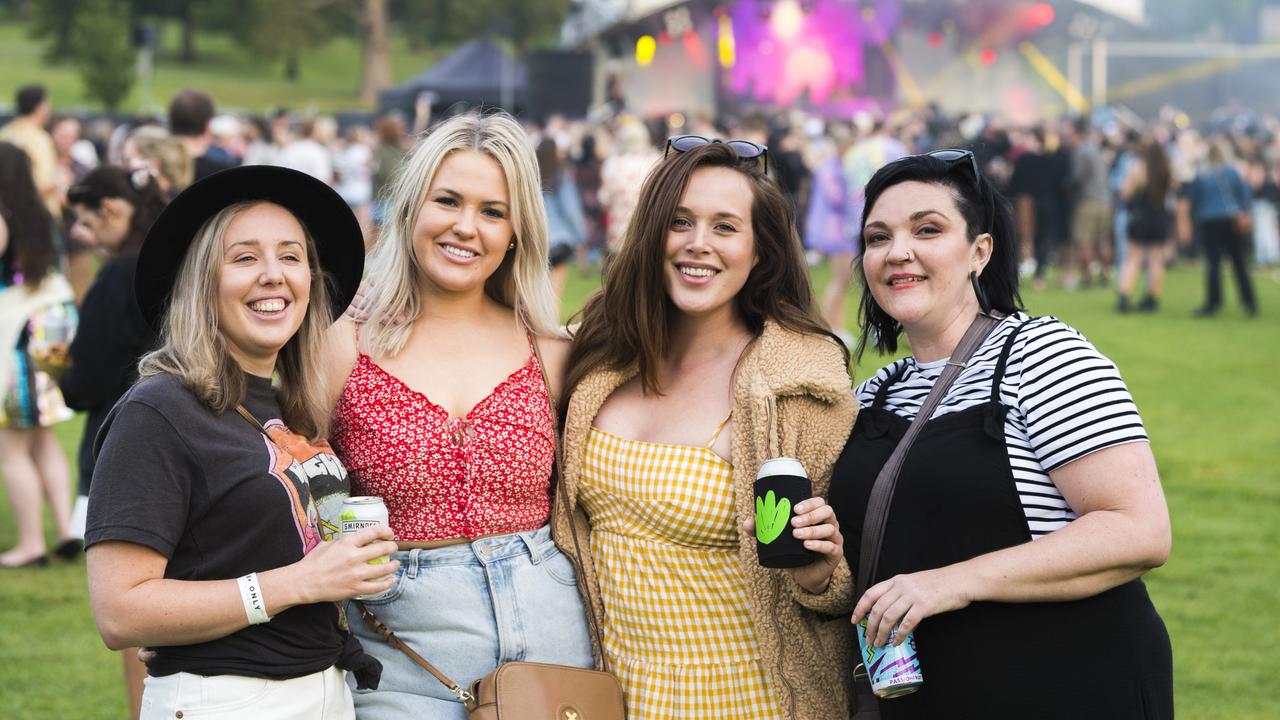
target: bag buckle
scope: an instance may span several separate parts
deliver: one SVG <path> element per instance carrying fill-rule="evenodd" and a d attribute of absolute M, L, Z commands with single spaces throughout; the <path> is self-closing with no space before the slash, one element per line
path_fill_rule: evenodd
<path fill-rule="evenodd" d="M 468 712 L 474 711 L 477 706 L 474 695 L 470 692 L 459 685 L 456 684 L 449 688 L 449 689 L 462 704 L 467 708 Z"/>

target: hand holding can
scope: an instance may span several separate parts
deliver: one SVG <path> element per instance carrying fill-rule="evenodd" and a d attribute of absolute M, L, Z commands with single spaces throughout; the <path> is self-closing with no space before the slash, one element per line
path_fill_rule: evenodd
<path fill-rule="evenodd" d="M 761 465 L 754 484 L 755 508 L 755 527 L 758 557 L 761 566 L 773 568 L 793 568 L 811 564 L 817 559 L 817 554 L 804 548 L 804 542 L 793 535 L 791 522 L 794 507 L 812 496 L 811 483 L 802 464 L 797 459 L 780 457 L 767 460 Z"/>

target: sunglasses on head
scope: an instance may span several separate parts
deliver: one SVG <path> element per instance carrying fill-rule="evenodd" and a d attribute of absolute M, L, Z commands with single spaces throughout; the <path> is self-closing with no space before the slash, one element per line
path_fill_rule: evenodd
<path fill-rule="evenodd" d="M 766 174 L 768 174 L 768 147 L 754 142 L 736 139 L 723 140 L 696 135 L 680 135 L 668 139 L 664 152 L 664 158 L 673 150 L 678 153 L 686 152 L 700 146 L 715 143 L 722 143 L 733 149 L 740 160 L 760 161 Z"/>
<path fill-rule="evenodd" d="M 976 157 L 972 151 L 960 149 L 942 149 L 923 154 L 947 163 L 949 169 L 954 167 L 967 165 L 975 182 L 981 177 Z"/>

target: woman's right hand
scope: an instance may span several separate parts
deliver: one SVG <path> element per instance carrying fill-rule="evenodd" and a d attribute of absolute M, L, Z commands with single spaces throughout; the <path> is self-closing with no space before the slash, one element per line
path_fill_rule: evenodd
<path fill-rule="evenodd" d="M 381 563 L 370 563 L 372 559 L 393 555 L 397 550 L 393 532 L 389 526 L 373 526 L 328 542 L 322 542 L 294 566 L 296 588 L 304 603 L 346 600 L 357 595 L 369 595 L 383 592 L 393 587 L 399 562 L 394 559 Z"/>

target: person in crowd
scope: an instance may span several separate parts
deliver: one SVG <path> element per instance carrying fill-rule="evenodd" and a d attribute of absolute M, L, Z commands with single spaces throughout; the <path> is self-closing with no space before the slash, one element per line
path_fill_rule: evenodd
<path fill-rule="evenodd" d="M 223 162 L 234 166 L 244 163 L 245 151 L 245 135 L 242 121 L 236 115 L 228 114 L 220 114 L 211 119 L 209 125 L 212 141 L 208 154 Z"/>
<path fill-rule="evenodd" d="M 602 253 L 604 246 L 604 213 L 600 198 L 602 159 L 600 153 L 602 132 L 594 127 L 583 127 L 577 148 L 578 151 L 571 162 L 575 183 L 579 190 L 580 202 L 583 208 L 586 233 L 586 242 L 579 249 L 577 261 L 579 272 L 585 276 L 588 272 L 590 256 L 594 253 Z"/>
<path fill-rule="evenodd" d="M 216 172 L 234 166 L 223 153 L 211 151 L 214 139 L 209 125 L 216 112 L 212 99 L 205 93 L 193 90 L 182 90 L 173 97 L 168 108 L 169 131 L 181 141 L 194 165 L 194 180 L 200 180 Z"/>
<path fill-rule="evenodd" d="M 87 413 L 78 451 L 78 496 L 73 514 L 73 525 L 78 524 L 82 536 L 94 462 L 94 441 L 109 411 L 137 379 L 137 361 L 155 345 L 155 335 L 134 300 L 134 282 L 138 253 L 147 231 L 168 202 L 158 178 L 145 171 L 141 174 L 106 164 L 91 171 L 68 192 L 68 203 L 88 244 L 107 256 L 80 308 L 80 326 L 69 348 L 70 366 L 58 382 L 67 406 Z M 138 659 L 138 648 L 125 648 L 121 653 L 132 718 L 139 715 L 146 668 Z"/>
<path fill-rule="evenodd" d="M 374 130 L 377 140 L 374 151 L 371 183 L 374 194 L 372 213 L 372 219 L 375 226 L 381 228 L 391 219 L 389 215 L 391 184 L 405 156 L 407 138 L 403 119 L 396 114 L 392 113 L 381 116 L 375 121 Z"/>
<path fill-rule="evenodd" d="M 85 143 L 81 136 L 81 121 L 74 116 L 67 115 L 53 118 L 50 124 L 50 135 L 56 152 L 55 181 L 61 196 L 65 196 L 68 189 L 82 178 L 97 165 L 91 143 Z"/>
<path fill-rule="evenodd" d="M 439 124 L 417 144 L 393 182 L 383 234 L 372 255 L 366 321 L 340 320 L 328 338 L 329 392 L 336 406 L 332 439 L 351 476 L 354 493 L 383 497 L 399 546 L 400 569 L 390 590 L 363 600 L 370 611 L 446 675 L 467 685 L 513 659 L 585 667 L 593 665 L 588 631 L 572 565 L 551 541 L 549 524 L 556 431 L 550 399 L 557 392 L 567 350 L 549 281 L 546 224 L 534 151 L 516 120 L 502 114 L 461 114 Z M 356 691 L 355 701 L 361 720 L 413 717 L 466 718 L 466 706 L 405 655 L 363 627 L 353 627 L 385 668 L 377 691 Z"/>
<path fill-rule="evenodd" d="M 62 207 L 61 196 L 56 178 L 57 154 L 53 140 L 45 128 L 53 114 L 46 89 L 41 85 L 25 85 L 18 89 L 15 96 L 15 117 L 0 129 L 0 142 L 11 143 L 24 151 L 30 160 L 31 176 L 41 200 L 52 217 L 60 217 Z"/>
<path fill-rule="evenodd" d="M 304 172 L 332 186 L 334 180 L 333 161 L 329 145 L 333 141 L 336 131 L 336 124 L 331 117 L 324 116 L 303 119 L 299 124 L 297 136 L 283 148 L 275 160 L 278 165 Z"/>
<path fill-rule="evenodd" d="M 122 155 L 127 167 L 145 170 L 146 175 L 154 177 L 162 194 L 167 198 L 174 197 L 192 183 L 195 177 L 195 166 L 184 145 L 178 138 L 159 126 L 145 125 L 133 131 L 126 140 L 122 148 Z"/>
<path fill-rule="evenodd" d="M 640 186 L 654 164 L 659 158 L 652 144 L 648 129 L 639 119 L 632 116 L 625 116 L 619 120 L 615 151 L 606 155 L 601 167 L 601 179 L 599 198 L 605 213 L 606 227 L 605 250 L 610 257 L 620 252 L 626 231 L 638 200 Z"/>
<path fill-rule="evenodd" d="M 896 353 L 904 331 L 912 354 L 882 368 L 855 390 L 863 409 L 833 471 L 830 493 L 848 558 L 858 558 L 868 499 L 879 474 L 979 312 L 994 313 L 999 321 L 973 354 L 916 440 L 900 471 L 872 584 L 862 597 L 846 596 L 854 623 L 865 622 L 868 641 L 877 648 L 913 635 L 925 683 L 913 694 L 876 702 L 885 719 L 951 717 L 1172 718 L 1172 663 L 1169 637 L 1139 577 L 1165 561 L 1170 549 L 1170 523 L 1151 448 L 1136 407 L 1115 366 L 1075 330 L 1052 317 L 1031 318 L 1020 309 L 1015 235 L 1008 205 L 981 175 L 969 151 L 949 150 L 901 159 L 879 170 L 867 186 L 867 212 L 860 231 L 863 241 L 860 354 L 868 346 L 884 354 Z M 1078 669 L 1099 659 L 1098 637 L 1105 637 L 1107 672 L 1080 683 Z M 1007 652 L 982 652 L 996 637 L 1008 644 Z"/>
<path fill-rule="evenodd" d="M 1069 288 L 1087 288 L 1096 283 L 1104 285 L 1108 282 L 1112 260 L 1111 226 L 1112 214 L 1108 181 L 1108 165 L 1100 144 L 1099 135 L 1087 118 L 1081 117 L 1065 124 L 1070 168 L 1068 181 L 1071 210 L 1071 241 L 1068 248 L 1064 279 L 1064 285 Z"/>
<path fill-rule="evenodd" d="M 373 145 L 374 139 L 370 130 L 366 125 L 355 124 L 348 128 L 341 141 L 334 146 L 333 163 L 335 187 L 351 208 L 359 221 L 364 232 L 367 245 L 370 235 L 371 207 L 373 194 L 372 183 Z"/>
<path fill-rule="evenodd" d="M 870 119 L 871 125 L 869 131 L 850 146 L 842 157 L 847 190 L 850 195 L 846 203 L 846 229 L 852 233 L 860 224 L 865 195 L 865 186 L 874 172 L 883 165 L 907 154 L 907 149 L 894 135 L 888 121 L 882 118 Z"/>
<path fill-rule="evenodd" d="M 1112 218 L 1113 253 L 1116 266 L 1117 277 L 1121 277 L 1129 252 L 1128 224 L 1130 217 L 1125 194 L 1129 179 L 1134 170 L 1134 166 L 1141 162 L 1144 148 L 1143 138 L 1139 132 L 1133 129 L 1126 129 L 1116 149 L 1116 156 L 1110 172 L 1109 181 L 1112 192 L 1114 211 Z M 1170 169 L 1170 182 L 1172 186 L 1172 169 Z M 1166 164 L 1170 164 L 1166 153 Z"/>
<path fill-rule="evenodd" d="M 857 248 L 846 228 L 846 205 L 850 200 L 840 157 L 834 144 L 825 137 L 813 140 L 809 152 L 809 161 L 813 169 L 808 211 L 804 234 L 805 247 L 812 252 L 820 253 L 829 263 L 831 276 L 823 297 L 824 315 L 833 330 L 847 344 L 852 338 L 845 326 L 845 310 L 847 290 L 852 279 L 853 263 Z"/>
<path fill-rule="evenodd" d="M 764 171 L 762 148 L 740 142 L 707 142 L 683 136 L 646 178 L 619 253 L 605 272 L 602 289 L 579 314 L 566 376 L 562 503 L 584 512 L 557 513 L 556 539 L 577 558 L 589 599 L 603 618 L 603 651 L 624 689 L 628 718 L 844 718 L 848 708 L 849 631 L 846 621 L 822 614 L 849 579 L 848 565 L 838 559 L 839 534 L 824 497 L 832 464 L 853 422 L 855 410 L 843 347 L 827 328 L 813 294 L 790 203 Z M 797 458 L 807 470 L 817 497 L 797 504 L 794 534 L 810 549 L 830 548 L 814 565 L 784 572 L 759 566 L 754 528 L 739 521 L 754 514 L 753 483 L 763 460 L 780 455 Z M 575 552 L 570 517 L 586 542 Z"/>
<path fill-rule="evenodd" d="M 1170 165 L 1162 144 L 1151 139 L 1143 147 L 1141 157 L 1130 163 L 1129 171 L 1120 190 L 1120 198 L 1125 204 L 1128 221 L 1125 230 L 1129 243 L 1126 259 L 1118 285 L 1117 310 L 1122 313 L 1131 311 L 1130 298 L 1142 267 L 1146 266 L 1148 274 L 1148 291 L 1136 308 L 1141 311 L 1156 311 L 1162 294 L 1167 244 L 1172 230 L 1172 220 L 1168 208 L 1172 184 Z"/>
<path fill-rule="evenodd" d="M 547 137 L 538 144 L 536 152 L 542 187 L 542 194 L 548 225 L 548 240 L 552 287 L 558 308 L 563 293 L 570 264 L 577 256 L 579 251 L 586 244 L 586 226 L 578 189 L 565 164 L 564 155 L 553 138 Z"/>
<path fill-rule="evenodd" d="M 1180 242 L 1189 243 L 1188 229 L 1193 222 L 1205 248 L 1206 296 L 1203 305 L 1194 312 L 1199 317 L 1209 317 L 1218 314 L 1222 303 L 1221 272 L 1220 267 L 1223 254 L 1227 255 L 1232 265 L 1241 302 L 1247 315 L 1256 316 L 1258 305 L 1249 271 L 1247 258 L 1250 228 L 1241 227 L 1240 218 L 1248 216 L 1251 199 L 1249 189 L 1232 162 L 1232 156 L 1224 140 L 1216 138 L 1209 143 L 1207 163 L 1183 189 L 1185 202 L 1179 204 L 1183 217 Z"/>
<path fill-rule="evenodd" d="M 0 462 L 17 532 L 16 546 L 0 554 L 0 568 L 48 565 L 43 523 L 42 497 L 47 499 L 59 539 L 53 554 L 69 560 L 78 556 L 81 544 L 71 533 L 71 479 L 69 466 L 52 429 L 75 415 L 66 405 L 56 383 L 57 374 L 65 368 L 65 342 L 75 330 L 76 313 L 71 287 L 60 271 L 60 262 L 54 243 L 54 224 L 32 179 L 32 164 L 25 151 L 10 143 L 0 141 L 0 348 L 6 348 L 0 356 Z"/>
<path fill-rule="evenodd" d="M 81 122 L 73 116 L 63 116 L 51 120 L 50 136 L 53 141 L 56 153 L 55 176 L 61 210 L 54 218 L 58 223 L 60 231 L 66 229 L 74 222 L 65 203 L 66 192 L 98 163 L 92 144 L 83 142 L 80 137 Z M 92 255 L 92 249 L 78 239 L 75 233 L 66 232 L 61 235 L 66 239 L 64 244 L 66 275 L 72 286 L 77 305 L 81 304 L 97 270 L 98 259 Z"/>
<path fill-rule="evenodd" d="M 143 318 L 160 332 L 160 346 L 139 363 L 139 380 L 107 415 L 98 438 L 86 536 L 90 598 L 99 631 L 108 648 L 139 646 L 153 649 L 141 710 L 143 720 L 180 717 L 236 718 L 250 710 L 255 718 L 354 719 L 345 670 L 376 685 L 377 663 L 350 637 L 335 601 L 388 589 L 399 565 L 370 562 L 395 551 L 391 530 L 381 525 L 334 539 L 341 501 L 348 493 L 346 473 L 323 439 L 330 420 L 324 387 L 323 338 L 333 316 L 343 312 L 361 278 L 363 248 L 357 223 L 342 199 L 322 183 L 289 169 L 257 166 L 229 170 L 197 182 L 173 200 L 150 229 L 138 256 L 134 292 Z"/>
<path fill-rule="evenodd" d="M 1044 126 L 1036 126 L 1023 137 L 1024 149 L 1015 161 L 1009 184 L 1009 192 L 1014 199 L 1019 226 L 1019 234 L 1025 246 L 1022 256 L 1032 260 L 1027 269 L 1037 287 L 1043 287 L 1048 272 L 1059 251 L 1066 244 L 1067 212 L 1066 194 L 1064 185 L 1069 169 L 1063 155 L 1050 147 L 1051 138 Z"/>

